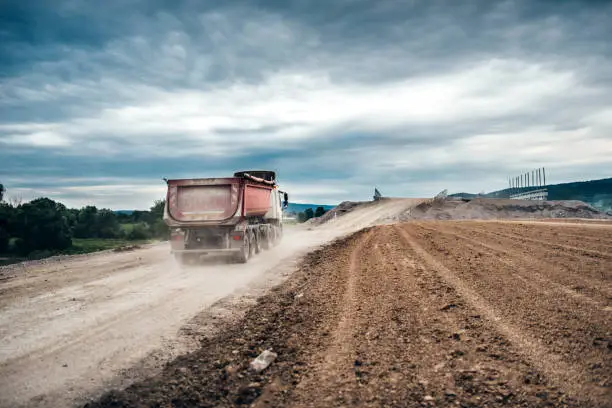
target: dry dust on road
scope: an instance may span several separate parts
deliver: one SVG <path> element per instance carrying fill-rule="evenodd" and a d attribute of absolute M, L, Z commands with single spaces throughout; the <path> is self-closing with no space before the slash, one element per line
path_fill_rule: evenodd
<path fill-rule="evenodd" d="M 335 238 L 375 223 L 380 218 L 404 211 L 421 200 L 392 200 L 370 208 L 358 210 L 316 231 L 298 227 L 288 227 L 280 245 L 253 258 L 245 265 L 206 265 L 182 268 L 171 258 L 167 242 L 138 250 L 118 253 L 111 252 L 26 263 L 0 268 L 0 407 L 34 406 L 41 407 L 69 406 L 81 403 L 111 387 L 124 387 L 146 375 L 159 371 L 165 361 L 199 347 L 199 338 L 208 332 L 208 327 L 232 314 L 239 316 L 250 303 L 270 287 L 283 281 L 295 268 L 296 261 L 308 251 Z"/>
<path fill-rule="evenodd" d="M 612 399 L 612 228 L 586 228 L 580 225 L 557 225 L 530 223 L 428 221 L 368 228 L 307 255 L 297 272 L 258 301 L 241 320 L 202 340 L 201 349 L 174 360 L 159 374 L 120 391 L 112 391 L 87 407 L 131 407 L 135 406 L 208 407 L 250 405 L 255 407 L 392 406 L 432 406 L 611 407 Z M 249 371 L 249 362 L 266 348 L 278 353 L 278 358 L 262 374 Z"/>

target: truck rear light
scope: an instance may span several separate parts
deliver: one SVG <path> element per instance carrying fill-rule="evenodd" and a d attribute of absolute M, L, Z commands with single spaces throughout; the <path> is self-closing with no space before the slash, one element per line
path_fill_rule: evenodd
<path fill-rule="evenodd" d="M 234 235 L 232 236 L 233 240 L 238 241 L 242 240 L 242 235 Z"/>
<path fill-rule="evenodd" d="M 174 241 L 182 241 L 184 237 L 183 235 L 172 235 L 171 238 Z"/>

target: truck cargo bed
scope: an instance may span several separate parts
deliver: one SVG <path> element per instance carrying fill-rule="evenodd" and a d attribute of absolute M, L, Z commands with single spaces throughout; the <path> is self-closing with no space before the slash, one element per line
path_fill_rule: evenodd
<path fill-rule="evenodd" d="M 271 210 L 270 196 L 275 187 L 267 184 L 253 182 L 247 179 L 234 177 L 235 178 L 223 178 L 168 180 L 168 215 L 175 223 L 221 223 L 244 217 L 254 217 L 263 216 Z"/>

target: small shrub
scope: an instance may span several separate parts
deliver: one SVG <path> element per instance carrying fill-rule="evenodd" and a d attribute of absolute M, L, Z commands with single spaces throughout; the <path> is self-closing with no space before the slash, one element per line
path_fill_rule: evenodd
<path fill-rule="evenodd" d="M 132 229 L 128 232 L 127 237 L 128 240 L 145 240 L 150 238 L 150 232 L 146 227 L 141 224 L 135 224 Z"/>
<path fill-rule="evenodd" d="M 56 252 L 49 250 L 37 250 L 30 252 L 26 257 L 30 260 L 38 260 L 50 257 L 56 254 Z"/>

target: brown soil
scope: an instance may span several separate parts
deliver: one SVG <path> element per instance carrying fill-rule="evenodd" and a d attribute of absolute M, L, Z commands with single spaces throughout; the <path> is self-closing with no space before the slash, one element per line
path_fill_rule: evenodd
<path fill-rule="evenodd" d="M 243 405 L 312 407 L 333 406 L 452 406 L 471 407 L 530 406 L 612 407 L 612 230 L 607 228 L 490 222 L 415 222 L 367 229 L 308 255 L 292 278 L 263 296 L 241 321 L 202 341 L 201 349 L 169 363 L 161 374 L 91 402 L 87 407 L 223 407 Z M 260 375 L 249 370 L 249 362 L 265 349 L 272 349 L 279 357 Z"/>
<path fill-rule="evenodd" d="M 611 217 L 583 202 L 571 200 L 563 201 L 543 201 L 477 198 L 469 200 L 455 199 L 450 198 L 445 200 L 433 200 L 427 201 L 407 211 L 399 217 L 402 221 L 414 219 L 425 220 L 491 219 L 510 219 L 514 218 L 529 219 L 551 218 L 556 219 L 574 218 L 585 219 L 610 219 Z"/>

